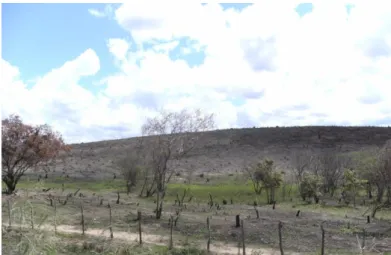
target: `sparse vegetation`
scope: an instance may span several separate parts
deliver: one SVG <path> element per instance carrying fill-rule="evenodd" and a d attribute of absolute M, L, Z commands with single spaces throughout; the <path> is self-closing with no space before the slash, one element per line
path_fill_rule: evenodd
<path fill-rule="evenodd" d="M 293 128 L 234 130 L 228 132 L 245 132 L 236 136 L 227 136 L 227 131 L 196 133 L 190 132 L 203 129 L 193 127 L 200 119 L 201 113 L 182 112 L 178 114 L 165 113 L 155 119 L 148 120 L 144 128 L 145 137 L 137 138 L 131 146 L 127 146 L 128 140 L 123 140 L 75 145 L 65 160 L 56 161 L 56 169 L 65 168 L 68 176 L 48 170 L 48 178 L 38 178 L 36 173 L 26 171 L 18 183 L 18 191 L 12 196 L 3 197 L 2 209 L 3 227 L 3 254 L 35 254 L 41 252 L 49 254 L 206 254 L 207 249 L 216 254 L 237 254 L 239 241 L 241 249 L 245 248 L 247 254 L 270 254 L 283 248 L 284 255 L 294 252 L 313 254 L 324 249 L 324 254 L 332 254 L 385 252 L 391 250 L 391 215 L 389 205 L 391 193 L 390 155 L 384 132 L 381 144 L 375 137 L 376 148 L 347 151 L 339 146 L 334 145 L 327 149 L 325 144 L 306 144 L 301 151 L 299 138 L 290 130 L 299 130 L 304 134 L 313 135 L 316 141 L 332 139 L 330 134 L 340 127 L 320 127 L 321 132 L 308 132 L 309 128 Z M 270 131 L 290 134 L 283 142 L 269 134 L 267 144 L 255 134 Z M 346 137 L 338 135 L 339 141 L 346 142 L 352 132 L 357 132 L 352 129 Z M 295 153 L 287 154 L 285 149 L 290 147 L 295 142 Z M 235 227 L 237 214 L 242 221 L 240 225 L 243 229 Z M 141 228 L 143 244 L 139 245 L 139 232 Z M 88 171 L 97 171 L 92 176 L 97 178 L 92 178 Z M 172 231 L 172 250 L 169 244 Z M 244 164 L 250 167 L 242 171 Z M 262 150 L 266 153 L 253 154 Z"/>

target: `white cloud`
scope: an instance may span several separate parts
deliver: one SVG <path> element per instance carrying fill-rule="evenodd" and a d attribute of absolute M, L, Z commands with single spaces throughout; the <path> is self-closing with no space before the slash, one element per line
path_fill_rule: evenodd
<path fill-rule="evenodd" d="M 113 38 L 108 40 L 108 46 L 109 50 L 117 59 L 122 60 L 126 58 L 126 55 L 129 49 L 129 45 L 125 40 L 117 38 Z"/>
<path fill-rule="evenodd" d="M 104 9 L 102 11 L 95 9 L 91 9 L 93 8 L 88 9 L 88 11 L 91 15 L 96 17 L 99 18 L 111 17 L 113 12 L 113 6 L 110 4 L 106 4 Z"/>
<path fill-rule="evenodd" d="M 2 60 L 2 69 L 6 75 L 2 79 L 2 115 L 18 112 L 29 121 L 52 123 L 71 140 L 97 140 L 137 134 L 145 117 L 151 116 L 161 107 L 171 110 L 187 107 L 192 108 L 200 107 L 206 111 L 215 113 L 219 128 L 244 126 L 307 125 L 328 123 L 354 125 L 377 123 L 391 125 L 391 72 L 391 7 L 384 4 L 376 6 L 357 2 L 348 16 L 344 3 L 336 1 L 316 2 L 311 13 L 301 17 L 294 11 L 297 1 L 281 6 L 269 1 L 261 1 L 240 11 L 231 8 L 226 10 L 217 4 L 200 5 L 193 2 L 178 2 L 175 7 L 158 2 L 153 5 L 143 1 L 125 3 L 112 12 L 117 22 L 131 34 L 135 42 L 130 42 L 123 38 L 112 38 L 107 41 L 108 50 L 115 59 L 120 72 L 110 75 L 102 80 L 101 92 L 93 94 L 78 84 L 80 77 L 94 75 L 100 70 L 99 58 L 93 50 L 88 50 L 78 57 L 40 78 L 31 90 L 19 78 L 19 69 Z M 184 59 L 171 60 L 168 53 L 179 47 L 179 52 L 188 54 L 205 48 L 206 57 L 202 64 L 191 68 Z M 182 38 L 190 38 L 193 43 L 183 46 L 179 43 Z M 144 43 L 154 44 L 149 50 L 143 47 Z M 131 50 L 132 43 L 136 44 L 137 51 Z"/>
<path fill-rule="evenodd" d="M 92 15 L 96 17 L 101 18 L 105 17 L 107 15 L 103 12 L 95 9 L 88 9 L 88 12 Z"/>

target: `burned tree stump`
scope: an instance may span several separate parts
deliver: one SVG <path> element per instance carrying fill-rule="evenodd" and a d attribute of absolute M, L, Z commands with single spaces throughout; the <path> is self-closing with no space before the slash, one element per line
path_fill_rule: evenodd
<path fill-rule="evenodd" d="M 240 215 L 236 215 L 236 223 L 235 227 L 238 228 L 239 228 L 241 224 L 240 223 Z"/>

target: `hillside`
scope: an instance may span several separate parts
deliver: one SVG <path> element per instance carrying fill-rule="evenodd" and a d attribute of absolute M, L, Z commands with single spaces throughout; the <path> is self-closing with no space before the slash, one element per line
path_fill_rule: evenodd
<path fill-rule="evenodd" d="M 187 157 L 180 160 L 178 168 L 179 171 L 192 171 L 198 173 L 207 173 L 214 174 L 239 171 L 244 164 L 266 157 L 273 159 L 281 169 L 289 169 L 291 153 L 297 150 L 310 149 L 318 152 L 323 149 L 336 147 L 343 152 L 350 152 L 364 150 L 383 145 L 391 136 L 391 127 L 349 127 L 327 126 L 309 126 L 307 127 L 288 127 L 254 128 L 219 130 L 202 133 L 200 143 Z M 72 144 L 72 150 L 66 165 L 58 164 L 56 172 L 49 175 L 56 175 L 67 174 L 71 177 L 100 179 L 113 177 L 113 173 L 119 172 L 113 163 L 128 152 L 134 146 L 136 138 L 94 142 L 90 143 Z"/>

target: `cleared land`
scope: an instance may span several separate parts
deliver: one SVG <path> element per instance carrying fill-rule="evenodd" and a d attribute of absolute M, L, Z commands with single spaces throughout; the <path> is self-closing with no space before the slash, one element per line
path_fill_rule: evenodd
<path fill-rule="evenodd" d="M 326 254 L 359 254 L 358 244 L 363 242 L 362 232 L 365 228 L 366 254 L 391 252 L 391 212 L 386 210 L 378 212 L 376 218 L 367 223 L 369 201 L 364 205 L 365 193 L 357 199 L 357 208 L 338 203 L 337 199 L 324 198 L 320 204 L 309 204 L 300 200 L 295 184 L 284 184 L 277 192 L 275 209 L 266 203 L 265 195 L 255 196 L 251 185 L 241 173 L 244 164 L 268 157 L 275 161 L 279 169 L 290 172 L 292 152 L 307 149 L 319 152 L 326 148 L 335 147 L 344 153 L 354 153 L 382 146 L 391 136 L 391 128 L 367 127 L 294 127 L 290 128 L 275 128 L 223 130 L 204 133 L 200 145 L 186 158 L 180 160 L 176 176 L 169 184 L 165 200 L 162 220 L 155 220 L 153 212 L 156 206 L 154 198 L 138 198 L 138 186 L 131 195 L 126 195 L 125 185 L 114 162 L 124 156 L 134 145 L 135 139 L 108 141 L 72 145 L 72 153 L 63 166 L 59 161 L 54 172 L 50 172 L 47 179 L 42 178 L 37 182 L 38 174 L 30 173 L 18 186 L 16 195 L 2 197 L 3 254 L 19 254 L 25 249 L 33 253 L 32 248 L 52 254 L 204 254 L 208 237 L 206 218 L 210 217 L 211 229 L 211 251 L 218 254 L 238 254 L 238 244 L 242 239 L 241 228 L 235 227 L 235 216 L 239 214 L 244 221 L 245 239 L 248 254 L 279 254 L 278 222 L 282 222 L 282 243 L 286 254 L 319 254 L 321 245 L 321 233 L 320 226 L 324 221 Z M 168 251 L 170 232 L 169 218 L 172 214 L 175 218 L 178 207 L 174 202 L 184 189 L 189 189 L 177 223 L 173 228 L 174 250 Z M 144 247 L 138 247 L 138 231 L 137 210 L 142 212 L 142 231 L 144 239 Z M 80 203 L 84 205 L 83 210 L 86 233 L 82 236 Z M 113 239 L 109 238 L 109 204 L 111 204 Z M 8 199 L 11 206 L 11 230 L 7 230 L 9 222 Z M 209 205 L 209 194 L 213 195 L 214 205 Z M 253 204 L 257 200 L 258 219 Z M 58 233 L 54 236 L 54 223 L 56 223 Z M 34 224 L 35 231 L 31 231 L 31 220 Z M 121 197 L 117 205 L 117 191 Z"/>

